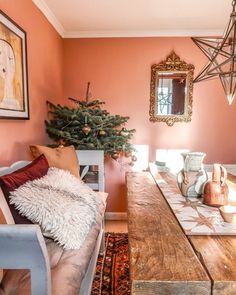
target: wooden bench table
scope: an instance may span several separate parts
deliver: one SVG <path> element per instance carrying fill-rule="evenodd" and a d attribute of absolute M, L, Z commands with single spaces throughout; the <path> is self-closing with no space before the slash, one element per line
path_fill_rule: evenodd
<path fill-rule="evenodd" d="M 132 283 L 132 294 L 139 295 L 211 295 L 236 295 L 236 236 L 186 236 L 180 225 L 150 173 L 148 172 L 132 172 L 127 174 L 128 226 L 130 261 L 130 275 Z"/>

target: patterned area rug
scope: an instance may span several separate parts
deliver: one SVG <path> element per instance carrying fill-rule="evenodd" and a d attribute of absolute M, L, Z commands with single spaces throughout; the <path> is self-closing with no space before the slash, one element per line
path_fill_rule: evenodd
<path fill-rule="evenodd" d="M 128 241 L 128 233 L 106 233 L 105 240 L 106 248 L 104 256 L 100 255 L 98 259 L 95 277 L 94 276 L 93 286 L 92 290 L 91 295 L 127 295 L 131 294 L 130 290 L 129 271 Z"/>

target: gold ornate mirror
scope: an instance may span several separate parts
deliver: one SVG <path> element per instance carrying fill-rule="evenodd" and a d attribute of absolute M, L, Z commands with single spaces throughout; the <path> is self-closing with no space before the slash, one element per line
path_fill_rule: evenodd
<path fill-rule="evenodd" d="M 193 81 L 194 66 L 185 62 L 180 60 L 179 56 L 173 51 L 166 59 L 158 64 L 152 65 L 151 70 L 151 86 L 150 109 L 150 121 L 155 122 L 166 122 L 170 127 L 176 122 L 187 122 L 191 121 L 192 109 Z"/>

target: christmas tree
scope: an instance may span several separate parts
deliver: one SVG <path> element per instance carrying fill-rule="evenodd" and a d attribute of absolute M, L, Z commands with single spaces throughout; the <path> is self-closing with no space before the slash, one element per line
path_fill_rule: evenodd
<path fill-rule="evenodd" d="M 50 102 L 47 102 L 50 109 L 49 113 L 51 117 L 51 119 L 45 122 L 47 133 L 51 139 L 53 139 L 56 145 L 74 145 L 76 149 L 83 150 L 104 150 L 105 155 L 109 155 L 116 159 L 123 153 L 127 156 L 131 156 L 132 152 L 134 149 L 130 141 L 136 129 L 129 130 L 124 127 L 129 118 L 118 115 L 112 115 L 106 110 L 102 109 L 103 102 L 97 99 L 89 100 L 89 82 L 88 85 L 85 100 L 78 100 L 73 98 L 69 98 L 75 105 L 74 109 L 66 106 L 56 105 Z"/>

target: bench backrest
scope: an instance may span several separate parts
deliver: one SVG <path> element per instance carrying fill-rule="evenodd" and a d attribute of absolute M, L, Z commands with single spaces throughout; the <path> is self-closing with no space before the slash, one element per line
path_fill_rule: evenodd
<path fill-rule="evenodd" d="M 98 182 L 94 183 L 87 183 L 94 189 L 100 191 L 104 191 L 104 151 L 98 150 L 75 150 L 81 166 L 85 166 L 81 174 L 85 174 L 88 170 L 88 166 L 98 166 Z M 0 224 L 14 224 L 14 219 L 13 221 L 12 215 L 9 208 L 2 191 L 0 188 Z M 0 168 L 0 176 L 11 173 L 29 164 L 31 161 L 19 161 L 14 163 L 8 167 L 4 167 Z"/>

